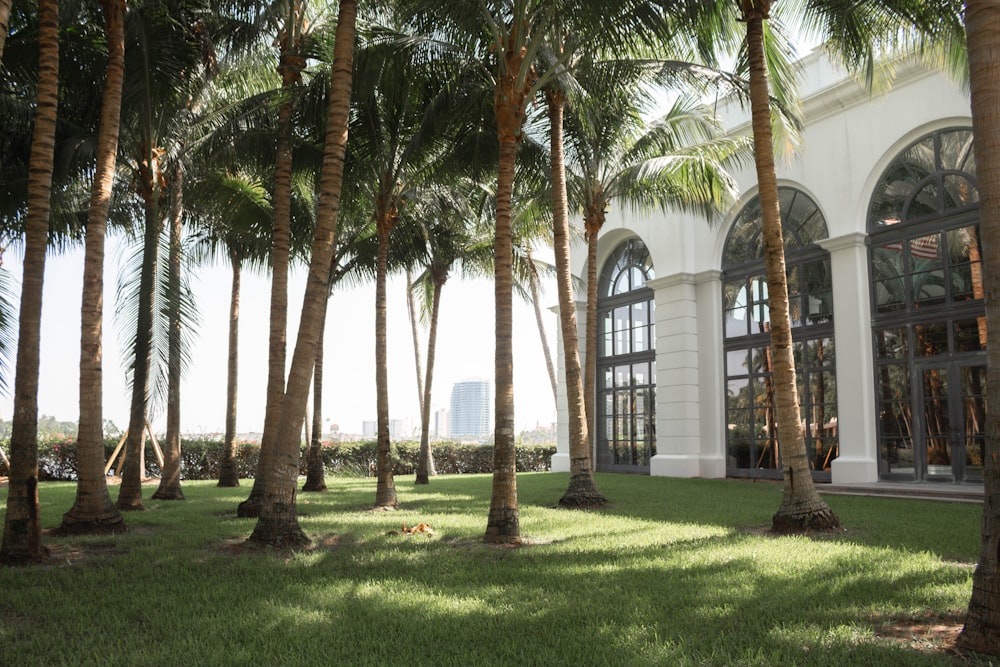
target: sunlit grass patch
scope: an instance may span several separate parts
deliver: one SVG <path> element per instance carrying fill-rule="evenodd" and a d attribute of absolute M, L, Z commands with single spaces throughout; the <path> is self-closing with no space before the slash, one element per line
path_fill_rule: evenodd
<path fill-rule="evenodd" d="M 978 543 L 980 507 L 880 498 L 830 498 L 846 529 L 835 534 L 775 537 L 763 530 L 780 500 L 780 485 L 741 482 L 598 475 L 598 484 L 612 502 L 605 510 L 571 511 L 557 506 L 568 476 L 549 473 L 518 476 L 520 520 L 525 546 L 507 549 L 483 542 L 492 480 L 489 475 L 438 477 L 419 487 L 409 478 L 397 479 L 400 510 L 371 513 L 375 480 L 331 478 L 328 493 L 299 493 L 300 524 L 313 543 L 301 549 L 278 552 L 246 544 L 255 520 L 236 518 L 235 508 L 250 488 L 220 489 L 211 482 L 184 482 L 185 502 L 146 501 L 147 511 L 126 514 L 129 530 L 117 535 L 45 537 L 54 559 L 46 566 L 0 570 L 0 638 L 11 665 L 77 664 L 486 665 L 749 665 L 950 664 L 949 640 L 938 637 L 967 606 Z M 74 485 L 62 483 L 40 487 L 43 525 L 54 529 L 72 503 Z M 401 526 L 429 525 L 433 532 L 406 534 Z"/>

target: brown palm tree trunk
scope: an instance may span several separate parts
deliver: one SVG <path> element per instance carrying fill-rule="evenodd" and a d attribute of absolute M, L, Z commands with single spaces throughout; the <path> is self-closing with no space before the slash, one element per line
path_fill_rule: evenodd
<path fill-rule="evenodd" d="M 421 403 L 421 438 L 415 480 L 415 484 L 428 484 L 430 476 L 436 475 L 433 454 L 430 446 L 429 431 L 433 375 L 436 352 L 436 339 L 442 289 L 447 275 L 441 276 L 434 274 L 432 268 L 433 291 L 430 324 L 428 337 L 427 350 L 426 380 L 423 384 L 423 395 Z"/>
<path fill-rule="evenodd" d="M 29 563 L 44 560 L 48 551 L 42 546 L 38 495 L 37 406 L 41 312 L 45 259 L 49 225 L 59 81 L 58 0 L 39 0 L 39 69 L 35 123 L 29 160 L 28 209 L 26 224 L 11 442 L 10 471 L 3 539 L 0 548 L 0 563 Z"/>
<path fill-rule="evenodd" d="M 164 463 L 158 488 L 151 497 L 162 500 L 183 500 L 184 496 L 181 487 L 180 387 L 182 366 L 181 343 L 182 328 L 180 315 L 181 303 L 181 248 L 183 201 L 183 173 L 179 164 L 175 167 L 172 188 L 173 195 L 170 217 L 168 292 L 166 302 L 168 310 L 168 382 L 166 446 L 163 452 Z"/>
<path fill-rule="evenodd" d="M 116 505 L 121 510 L 143 510 L 142 495 L 142 481 L 145 472 L 144 449 L 147 401 L 148 397 L 155 301 L 155 281 L 160 231 L 159 206 L 160 189 L 158 173 L 159 167 L 157 152 L 151 147 L 146 146 L 146 158 L 140 165 L 140 175 L 145 203 L 145 230 L 135 344 L 135 358 L 133 367 L 130 415 L 120 486 Z"/>
<path fill-rule="evenodd" d="M 974 141 L 980 202 L 981 233 L 987 280 L 986 285 L 987 351 L 987 405 L 1000 406 L 1000 283 L 995 272 L 1000 265 L 1000 131 L 996 111 L 1000 105 L 1000 6 L 991 0 L 966 0 L 965 24 L 968 43 Z M 1000 655 L 1000 509 L 1000 422 L 995 409 L 987 418 L 986 426 L 983 516 L 980 555 L 973 579 L 973 588 L 964 629 L 957 640 L 960 647 L 983 653 Z"/>
<path fill-rule="evenodd" d="M 583 395 L 586 419 L 590 435 L 596 432 L 596 382 L 598 345 L 597 334 L 598 327 L 597 318 L 598 285 L 597 256 L 598 236 L 604 221 L 603 201 L 597 200 L 587 211 L 585 223 L 585 234 L 588 248 L 586 318 L 585 329 L 586 333 L 585 344 Z"/>
<path fill-rule="evenodd" d="M 299 43 L 297 2 L 291 2 L 285 24 L 278 70 L 281 75 L 285 98 L 279 109 L 275 175 L 271 259 L 271 292 L 270 296 L 268 374 L 266 389 L 265 414 L 258 463 L 250 496 L 237 507 L 237 516 L 244 517 L 258 517 L 272 458 L 273 444 L 276 439 L 285 387 L 288 276 L 290 239 L 292 157 L 291 145 L 293 102 L 291 98 L 292 89 L 301 81 L 301 71 L 305 61 L 298 53 Z"/>
<path fill-rule="evenodd" d="M 286 546 L 300 545 L 309 541 L 298 524 L 296 513 L 296 491 L 298 472 L 298 439 L 303 421 L 314 362 L 320 319 L 329 293 L 330 265 L 334 251 L 347 141 L 357 6 L 357 0 L 341 0 L 336 32 L 326 135 L 315 230 L 310 264 L 297 338 L 287 385 L 283 400 L 277 438 L 274 445 L 274 462 L 269 471 L 257 524 L 249 539 L 261 543 Z"/>
<path fill-rule="evenodd" d="M 764 242 L 775 384 L 775 400 L 778 419 L 780 453 L 784 480 L 784 495 L 778 510 L 772 518 L 772 530 L 779 532 L 795 532 L 811 529 L 829 529 L 839 525 L 839 520 L 818 493 L 812 481 L 800 415 L 795 375 L 780 211 L 774 162 L 767 72 L 765 59 L 763 22 L 768 16 L 770 0 L 741 0 L 743 15 L 746 24 L 750 71 L 750 96 L 756 169 L 763 220 L 762 238 Z"/>
<path fill-rule="evenodd" d="M 407 267 L 405 272 L 406 280 L 406 299 L 409 321 L 410 319 L 412 341 L 413 343 L 418 399 L 418 404 L 423 414 L 424 384 L 420 345 L 419 341 L 418 318 L 416 310 L 413 292 L 413 278 L 411 269 Z"/>
<path fill-rule="evenodd" d="M 229 326 L 225 434 L 218 486 L 223 487 L 239 487 L 239 473 L 236 461 L 236 446 L 235 442 L 236 430 L 238 383 L 239 304 L 240 300 L 242 262 L 238 252 L 230 249 L 230 258 L 232 269 L 231 299 L 229 315 Z"/>
<path fill-rule="evenodd" d="M 322 441 L 322 388 L 323 378 L 325 326 L 329 299 L 327 299 L 324 306 L 317 340 L 313 374 L 313 408 L 311 436 L 306 455 L 306 479 L 301 489 L 305 492 L 321 492 L 327 490 L 323 460 L 321 455 Z"/>
<path fill-rule="evenodd" d="M 376 461 L 377 484 L 375 504 L 375 508 L 393 508 L 399 505 L 394 483 L 392 468 L 389 426 L 387 351 L 387 296 L 386 276 L 390 233 L 396 222 L 396 210 L 388 208 L 385 204 L 380 204 L 377 221 L 378 247 L 376 270 L 376 293 L 375 352 L 377 407 L 377 438 Z"/>
<path fill-rule="evenodd" d="M 12 0 L 0 0 L 0 60 L 2 60 L 5 45 L 5 41 L 9 30 L 9 16 L 12 4 Z"/>
<path fill-rule="evenodd" d="M 108 50 L 107 72 L 103 93 L 96 166 L 88 216 L 85 249 L 81 315 L 81 346 L 79 388 L 80 414 L 78 428 L 77 457 L 78 484 L 74 504 L 63 516 L 61 531 L 81 533 L 124 530 L 125 526 L 122 516 L 112 502 L 103 469 L 104 465 L 102 340 L 103 312 L 105 235 L 113 185 L 120 124 L 120 112 L 124 74 L 124 0 L 103 0 L 102 7 L 105 19 Z"/>
<path fill-rule="evenodd" d="M 499 145 L 499 166 L 496 197 L 496 224 L 494 236 L 495 310 L 495 371 L 493 479 L 485 541 L 512 544 L 520 544 L 519 510 L 517 502 L 513 372 L 512 325 L 513 246 L 512 239 L 512 197 L 517 149 L 524 121 L 527 85 L 517 79 L 525 54 L 516 45 L 515 34 L 507 36 L 508 45 L 503 56 L 505 63 L 497 80 L 495 96 L 496 121 Z"/>
<path fill-rule="evenodd" d="M 570 476 L 568 489 L 559 500 L 560 505 L 574 508 L 603 506 L 607 501 L 598 489 L 594 478 L 587 416 L 584 401 L 584 388 L 582 379 L 576 314 L 571 277 L 568 208 L 563 151 L 563 114 L 566 98 L 560 93 L 550 91 L 547 95 L 551 134 L 550 145 L 553 204 L 554 245 L 560 308 L 560 321 L 564 345 L 564 361 L 569 423 Z"/>

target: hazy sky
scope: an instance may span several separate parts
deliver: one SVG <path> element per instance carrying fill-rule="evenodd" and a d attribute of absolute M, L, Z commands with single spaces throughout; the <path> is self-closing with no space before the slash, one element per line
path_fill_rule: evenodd
<path fill-rule="evenodd" d="M 333 293 L 325 337 L 324 422 L 338 424 L 343 432 L 360 434 L 362 421 L 375 419 L 374 352 L 374 283 Z M 47 258 L 43 307 L 39 413 L 74 422 L 78 418 L 80 310 L 83 248 Z M 228 324 L 231 272 L 228 266 L 200 267 L 191 287 L 197 296 L 201 320 L 192 366 L 187 369 L 182 388 L 182 430 L 186 433 L 216 432 L 224 429 Z M 443 288 L 432 409 L 448 407 L 452 383 L 474 377 L 492 380 L 494 341 L 493 286 L 488 280 L 466 281 L 454 276 Z M 244 272 L 241 291 L 238 432 L 261 431 L 265 400 L 269 288 L 267 275 Z M 532 308 L 515 297 L 515 421 L 518 431 L 555 421 L 555 409 Z M 415 371 L 402 276 L 389 280 L 388 349 L 391 418 L 410 419 L 419 427 Z M 121 240 L 109 239 L 105 276 L 104 364 L 104 416 L 123 429 L 127 426 L 129 396 L 119 355 L 114 313 Z M 292 357 L 304 286 L 305 268 L 293 270 L 289 292 L 288 360 Z M 546 309 L 556 301 L 554 286 L 543 296 L 550 345 L 555 355 L 556 316 Z M 22 268 L 19 250 L 9 249 L 3 259 L 19 288 Z M 0 402 L 0 418 L 11 419 L 13 402 L 10 392 Z M 166 418 L 162 413 L 153 419 L 154 430 L 162 432 Z M 422 330 L 422 346 L 426 355 L 426 329 Z M 13 388 L 13 361 L 8 385 Z"/>

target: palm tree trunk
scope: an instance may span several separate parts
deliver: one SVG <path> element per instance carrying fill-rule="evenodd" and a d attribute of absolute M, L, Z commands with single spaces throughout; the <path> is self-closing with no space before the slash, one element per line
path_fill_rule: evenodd
<path fill-rule="evenodd" d="M 269 471 L 259 518 L 250 540 L 261 543 L 286 546 L 301 545 L 309 541 L 299 526 L 296 514 L 296 490 L 298 471 L 298 436 L 303 420 L 315 356 L 320 320 L 329 293 L 330 265 L 334 251 L 347 141 L 357 6 L 357 0 L 341 0 L 336 32 L 328 117 L 316 223 L 310 264 L 297 338 L 286 390 L 283 400 L 277 438 L 274 447 L 274 463 Z"/>
<path fill-rule="evenodd" d="M 439 315 L 441 295 L 445 279 L 436 276 L 432 277 L 434 283 L 430 324 L 427 347 L 426 381 L 422 384 L 424 392 L 421 403 L 421 438 L 415 480 L 415 484 L 428 484 L 430 476 L 436 475 L 433 454 L 430 446 L 429 431 L 433 374 L 435 360 L 437 328 Z"/>
<path fill-rule="evenodd" d="M 376 269 L 376 295 L 375 350 L 377 409 L 377 439 L 376 462 L 377 483 L 375 508 L 393 508 L 399 505 L 394 483 L 392 468 L 389 426 L 387 351 L 387 326 L 386 317 L 387 305 L 386 280 L 389 243 L 389 236 L 394 225 L 396 212 L 380 204 L 378 215 L 378 251 Z"/>
<path fill-rule="evenodd" d="M 0 60 L 2 60 L 6 38 L 9 31 L 9 16 L 12 4 L 12 0 L 0 0 Z"/>
<path fill-rule="evenodd" d="M 553 400 L 557 400 L 557 379 L 548 341 L 545 331 L 544 318 L 541 310 L 539 286 L 540 278 L 531 253 L 530 248 L 526 253 L 529 275 L 529 287 L 536 323 L 538 330 L 544 358 L 553 396 Z"/>
<path fill-rule="evenodd" d="M 413 278 L 411 269 L 407 267 L 405 272 L 406 278 L 406 296 L 408 315 L 411 326 L 411 333 L 413 344 L 418 397 L 418 403 L 422 415 L 423 412 L 424 388 L 420 346 L 419 341 L 418 321 L 413 293 Z"/>
<path fill-rule="evenodd" d="M 311 433 L 311 438 L 306 456 L 306 479 L 301 490 L 307 492 L 321 492 L 327 490 L 323 460 L 321 454 L 322 440 L 322 394 L 325 327 L 329 298 L 324 303 L 318 336 L 313 374 L 313 413 Z"/>
<path fill-rule="evenodd" d="M 113 186 L 120 122 L 120 113 L 124 72 L 124 0 L 103 0 L 102 5 L 105 19 L 108 50 L 107 76 L 104 85 L 96 165 L 86 230 L 81 316 L 81 349 L 79 383 L 80 416 L 78 425 L 77 464 L 78 482 L 74 504 L 63 516 L 60 532 L 86 533 L 124 530 L 125 526 L 122 516 L 112 502 L 103 469 L 104 465 L 102 340 L 104 283 L 103 279 L 106 227 Z"/>
<path fill-rule="evenodd" d="M 756 169 L 763 220 L 762 238 L 764 242 L 769 298 L 769 310 L 775 385 L 775 405 L 778 417 L 779 443 L 784 482 L 784 495 L 778 510 L 772 518 L 772 530 L 776 532 L 797 532 L 810 529 L 829 529 L 839 526 L 839 520 L 819 494 L 812 481 L 801 420 L 796 384 L 779 202 L 773 152 L 767 71 L 765 62 L 763 21 L 767 16 L 770 4 L 767 0 L 742 0 L 743 17 L 746 22 L 750 70 L 750 95 Z"/>
<path fill-rule="evenodd" d="M 232 270 L 231 300 L 229 315 L 229 327 L 225 435 L 218 486 L 223 487 L 239 487 L 239 474 L 236 462 L 236 446 L 235 442 L 237 409 L 238 376 L 239 307 L 241 283 L 241 259 L 238 252 L 231 250 L 230 255 Z"/>
<path fill-rule="evenodd" d="M 183 203 L 183 173 L 179 164 L 175 167 L 172 188 L 173 195 L 170 216 L 169 263 L 167 304 L 168 312 L 168 383 L 166 445 L 160 483 L 152 498 L 162 500 L 184 500 L 180 478 L 181 456 L 180 413 L 180 391 L 182 364 L 181 345 L 181 246 Z"/>
<path fill-rule="evenodd" d="M 237 507 L 237 515 L 244 518 L 258 516 L 272 459 L 273 442 L 276 438 L 285 388 L 288 277 L 290 236 L 292 156 L 291 146 L 293 102 L 291 96 L 292 89 L 300 82 L 302 57 L 297 54 L 298 44 L 296 10 L 299 2 L 289 2 L 289 16 L 285 19 L 284 34 L 278 69 L 281 74 L 285 98 L 279 109 L 275 175 L 271 260 L 272 277 L 270 294 L 268 375 L 266 389 L 265 414 L 258 463 L 250 496 Z"/>
<path fill-rule="evenodd" d="M 494 236 L 495 308 L 495 418 L 492 491 L 485 540 L 492 543 L 520 544 L 519 511 L 517 501 L 512 337 L 512 292 L 513 278 L 512 199 L 516 155 L 524 120 L 527 86 L 517 81 L 524 55 L 514 44 L 514 35 L 508 35 L 508 47 L 503 55 L 505 61 L 497 81 L 495 96 L 496 120 L 499 145 L 499 166 L 496 196 L 496 224 Z"/>
<path fill-rule="evenodd" d="M 144 446 L 152 344 L 152 331 L 155 314 L 155 278 L 157 271 L 158 245 L 160 233 L 159 206 L 160 186 L 158 182 L 158 159 L 152 147 L 146 146 L 146 158 L 140 166 L 140 173 L 145 203 L 145 229 L 135 344 L 129 423 L 122 472 L 122 479 L 116 504 L 120 510 L 142 510 L 142 480 L 145 471 Z"/>
<path fill-rule="evenodd" d="M 596 432 L 596 377 L 598 346 L 597 302 L 598 298 L 597 251 L 599 233 L 603 222 L 603 213 L 596 204 L 592 210 L 588 210 L 585 223 L 588 252 L 587 267 L 587 292 L 586 307 L 584 372 L 583 393 L 588 436 Z"/>
<path fill-rule="evenodd" d="M 41 312 L 45 259 L 49 225 L 59 81 L 58 0 L 39 0 L 39 71 L 35 123 L 29 160 L 28 211 L 26 226 L 12 427 L 9 483 L 0 561 L 9 564 L 38 562 L 45 559 L 47 552 L 41 541 L 38 493 L 37 406 Z"/>
<path fill-rule="evenodd" d="M 1000 6 L 990 0 L 966 0 L 965 23 L 968 44 L 974 141 L 980 202 L 980 215 L 983 252 L 988 278 L 990 267 L 1000 267 L 1000 132 L 996 112 L 1000 105 Z M 965 624 L 957 643 L 961 648 L 1000 656 L 1000 511 L 1000 421 L 995 410 L 986 420 L 984 495 L 980 556 L 973 578 L 973 588 Z M 1000 406 L 1000 283 L 995 274 L 986 283 L 986 305 L 988 362 L 987 367 L 987 405 Z"/>
<path fill-rule="evenodd" d="M 597 488 L 593 473 L 591 451 L 580 364 L 576 314 L 571 277 L 568 208 L 563 151 L 563 114 L 566 98 L 560 93 L 550 91 L 547 96 L 551 133 L 551 178 L 553 193 L 554 246 L 560 307 L 560 320 L 564 346 L 564 362 L 567 393 L 569 432 L 570 476 L 568 489 L 559 500 L 560 505 L 577 508 L 603 506 L 607 501 Z"/>

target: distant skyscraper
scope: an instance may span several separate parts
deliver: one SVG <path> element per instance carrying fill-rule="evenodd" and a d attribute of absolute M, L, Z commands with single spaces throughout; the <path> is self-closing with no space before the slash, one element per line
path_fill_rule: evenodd
<path fill-rule="evenodd" d="M 485 439 L 489 436 L 491 411 L 491 386 L 489 382 L 484 380 L 466 380 L 454 384 L 452 389 L 450 409 L 450 437 L 454 438 Z"/>

